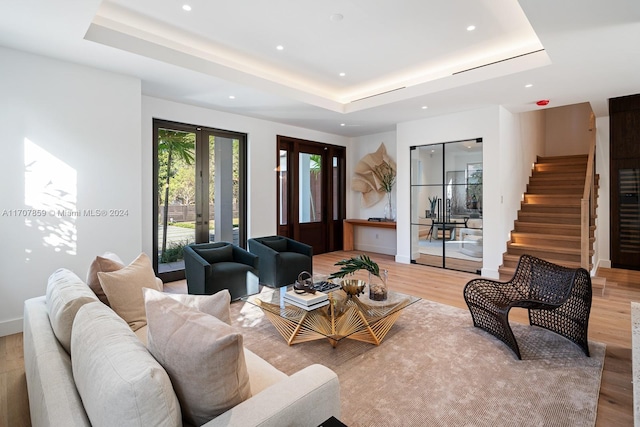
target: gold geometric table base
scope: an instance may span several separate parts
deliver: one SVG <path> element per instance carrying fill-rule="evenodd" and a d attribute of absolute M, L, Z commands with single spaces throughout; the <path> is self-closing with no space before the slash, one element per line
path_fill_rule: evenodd
<path fill-rule="evenodd" d="M 399 303 L 396 309 L 389 314 L 376 315 L 375 311 L 356 300 L 337 313 L 334 307 L 333 301 L 327 306 L 312 311 L 308 311 L 294 306 L 288 306 L 282 307 L 256 299 L 255 303 L 262 308 L 266 316 L 289 345 L 327 338 L 334 348 L 341 339 L 346 338 L 379 345 L 399 317 L 402 309 L 407 302 Z M 365 313 L 372 312 L 369 321 Z M 276 314 L 281 311 L 284 316 Z"/>

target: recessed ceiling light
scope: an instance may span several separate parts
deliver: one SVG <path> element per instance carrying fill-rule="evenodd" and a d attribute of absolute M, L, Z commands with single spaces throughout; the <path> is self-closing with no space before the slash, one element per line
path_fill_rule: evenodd
<path fill-rule="evenodd" d="M 342 72 L 340 73 L 339 74 L 340 77 L 345 77 L 346 75 L 346 73 Z"/>
<path fill-rule="evenodd" d="M 468 32 L 469 31 L 472 31 L 476 29 L 476 26 L 474 25 L 470 25 L 466 28 Z"/>
<path fill-rule="evenodd" d="M 428 106 L 423 106 L 421 107 L 423 110 L 428 109 Z"/>
<path fill-rule="evenodd" d="M 191 11 L 192 9 L 190 5 L 186 4 L 185 3 L 182 7 L 183 10 L 187 11 Z"/>
<path fill-rule="evenodd" d="M 526 83 L 525 88 L 529 88 L 533 86 L 533 84 L 527 84 Z"/>
<path fill-rule="evenodd" d="M 234 95 L 230 95 L 229 98 L 230 99 L 235 99 L 235 96 Z"/>
<path fill-rule="evenodd" d="M 282 51 L 284 48 L 285 47 L 281 45 L 277 45 L 279 46 L 276 46 L 276 49 Z"/>
<path fill-rule="evenodd" d="M 347 125 L 345 123 L 341 123 L 340 126 L 343 127 Z"/>

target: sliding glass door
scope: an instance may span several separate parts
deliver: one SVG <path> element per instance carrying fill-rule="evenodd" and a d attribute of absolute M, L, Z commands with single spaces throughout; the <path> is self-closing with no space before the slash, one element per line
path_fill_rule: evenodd
<path fill-rule="evenodd" d="M 482 139 L 469 140 L 411 147 L 411 228 L 412 262 L 432 266 L 471 272 L 480 272 L 482 264 Z"/>
<path fill-rule="evenodd" d="M 232 132 L 158 120 L 154 120 L 154 243 L 157 247 L 154 257 L 154 267 L 160 278 L 166 281 L 184 279 L 184 265 L 181 248 L 191 243 L 200 243 L 212 241 L 227 241 L 246 247 L 246 222 L 245 159 L 246 135 Z"/>

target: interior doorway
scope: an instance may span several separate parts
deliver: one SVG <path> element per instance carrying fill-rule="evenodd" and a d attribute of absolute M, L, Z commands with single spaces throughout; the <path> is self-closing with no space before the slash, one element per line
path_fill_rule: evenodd
<path fill-rule="evenodd" d="M 346 151 L 344 147 L 282 136 L 278 136 L 277 144 L 278 148 L 277 185 L 278 202 L 277 223 L 278 234 L 292 238 L 312 246 L 315 254 L 319 254 L 342 249 L 342 222 L 346 214 L 346 183 Z"/>

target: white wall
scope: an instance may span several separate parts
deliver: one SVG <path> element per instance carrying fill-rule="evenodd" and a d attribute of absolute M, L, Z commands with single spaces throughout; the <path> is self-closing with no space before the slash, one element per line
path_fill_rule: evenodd
<path fill-rule="evenodd" d="M 594 269 L 600 267 L 611 268 L 610 241 L 610 127 L 609 116 L 596 119 L 596 172 L 599 176 L 598 200 L 596 224 L 596 239 L 594 251 Z"/>
<path fill-rule="evenodd" d="M 145 252 L 151 253 L 152 247 L 152 124 L 153 118 L 198 125 L 248 134 L 248 237 L 276 234 L 276 170 L 277 162 L 276 136 L 280 135 L 343 146 L 348 144 L 349 139 L 344 137 L 218 111 L 149 97 L 142 96 L 142 189 L 143 199 L 150 202 L 142 204 L 142 242 Z"/>
<path fill-rule="evenodd" d="M 546 122 L 546 133 L 545 156 L 556 156 L 582 154 L 588 153 L 590 137 L 589 132 L 589 127 L 590 117 L 592 110 L 589 103 L 576 104 L 544 110 Z"/>
<path fill-rule="evenodd" d="M 2 75 L 0 81 L 0 125 L 3 135 L 3 152 L 0 158 L 0 180 L 2 184 L 0 203 L 0 233 L 2 237 L 0 263 L 0 336 L 22 331 L 23 300 L 44 294 L 48 276 L 61 266 L 72 270 L 84 280 L 92 258 L 108 250 L 117 252 L 123 260 L 131 260 L 141 251 L 141 224 L 140 121 L 140 82 L 136 79 L 6 49 L 0 48 Z M 91 217 L 83 210 L 105 210 L 124 209 L 123 216 Z M 24 215 L 10 216 L 15 209 L 44 209 L 46 216 Z M 72 211 L 81 211 L 76 217 L 61 215 Z"/>
<path fill-rule="evenodd" d="M 484 269 L 498 270 L 491 254 L 496 251 L 497 243 L 499 193 L 487 190 L 498 182 L 499 160 L 499 107 L 491 107 L 482 109 L 421 120 L 401 123 L 397 127 L 397 155 L 399 172 L 397 186 L 397 209 L 398 213 L 397 248 L 398 253 L 395 259 L 399 262 L 409 263 L 411 259 L 410 198 L 410 147 L 413 146 L 478 138 L 483 138 L 483 159 L 484 207 L 483 211 L 484 245 Z"/>
<path fill-rule="evenodd" d="M 372 217 L 383 217 L 387 196 L 373 206 L 367 208 L 363 206 L 361 193 L 351 190 L 351 180 L 357 163 L 365 156 L 378 150 L 380 144 L 384 143 L 388 154 L 396 163 L 396 131 L 376 134 L 353 138 L 347 149 L 347 218 L 366 219 Z M 354 249 L 392 255 L 396 255 L 396 231 L 387 229 L 360 227 L 354 227 Z M 392 203 L 396 207 L 397 183 L 392 192 Z"/>
<path fill-rule="evenodd" d="M 499 220 L 500 226 L 499 231 L 502 242 L 501 251 L 506 252 L 506 244 L 510 239 L 510 233 L 514 228 L 514 222 L 517 218 L 517 214 L 521 206 L 522 196 L 526 190 L 533 167 L 538 155 L 545 156 L 545 150 L 546 118 L 544 112 L 539 111 L 517 114 L 512 114 L 504 108 L 500 108 L 500 171 L 499 184 L 502 207 L 500 211 L 501 216 Z M 499 260 L 502 262 L 502 252 Z"/>

